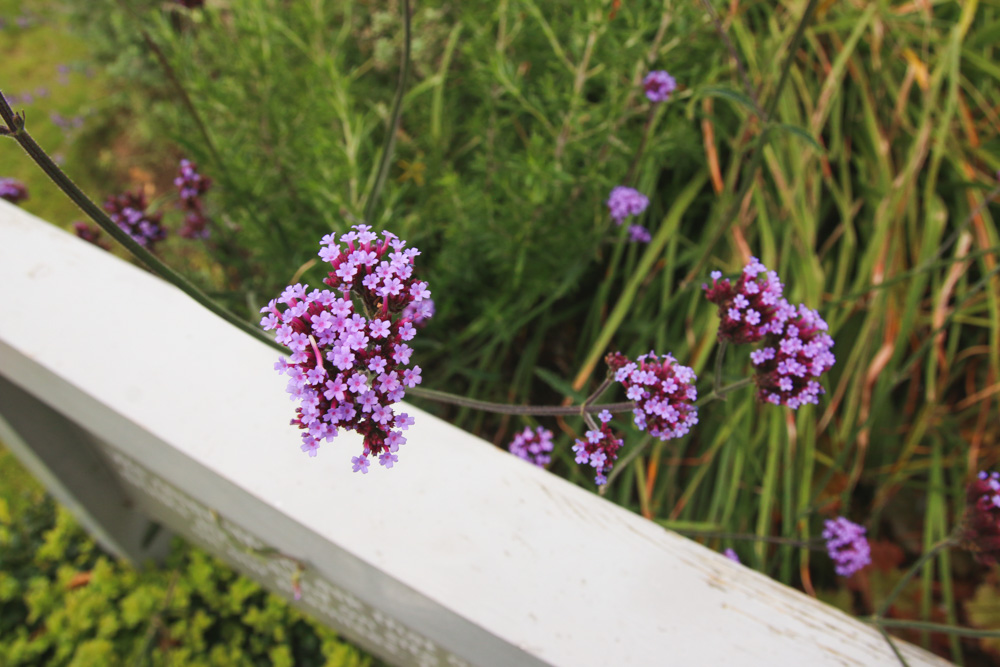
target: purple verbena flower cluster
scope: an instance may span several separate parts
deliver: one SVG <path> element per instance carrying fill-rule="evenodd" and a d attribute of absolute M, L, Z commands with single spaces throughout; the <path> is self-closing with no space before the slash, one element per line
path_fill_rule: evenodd
<path fill-rule="evenodd" d="M 789 313 L 781 311 L 783 287 L 775 271 L 770 271 L 755 258 L 751 259 L 734 285 L 729 279 L 723 279 L 720 271 L 711 272 L 712 286 L 703 285 L 707 300 L 718 305 L 720 324 L 718 332 L 718 339 L 736 343 L 757 343 L 770 333 L 780 333 L 783 323 L 781 316 Z"/>
<path fill-rule="evenodd" d="M 15 179 L 9 178 L 0 178 L 0 199 L 16 204 L 29 198 L 28 192 L 26 186 L 21 182 Z"/>
<path fill-rule="evenodd" d="M 152 251 L 156 243 L 166 238 L 166 229 L 160 224 L 162 213 L 149 214 L 146 210 L 148 204 L 145 194 L 140 190 L 109 197 L 104 203 L 104 209 L 108 212 L 110 219 L 131 237 L 136 242 Z"/>
<path fill-rule="evenodd" d="M 660 358 L 654 352 L 638 357 L 637 362 L 630 362 L 628 358 L 617 352 L 606 356 L 606 362 L 626 391 L 627 398 L 637 404 L 633 411 L 635 426 L 664 441 L 686 435 L 692 426 L 698 423 L 698 413 L 694 403 L 697 399 L 696 376 L 691 368 L 679 364 L 670 353 Z"/>
<path fill-rule="evenodd" d="M 835 570 L 838 575 L 847 577 L 861 570 L 871 562 L 869 545 L 866 536 L 866 529 L 862 526 L 852 522 L 843 517 L 839 517 L 833 520 L 826 520 L 822 536 L 826 541 L 826 545 L 829 556 L 835 565 Z"/>
<path fill-rule="evenodd" d="M 661 70 L 649 72 L 644 80 L 644 86 L 646 97 L 651 101 L 655 103 L 663 102 L 667 100 L 671 94 L 677 87 L 676 81 L 668 72 Z"/>
<path fill-rule="evenodd" d="M 616 186 L 612 190 L 606 203 L 612 216 L 618 226 L 628 217 L 641 214 L 647 207 L 649 203 L 648 198 L 636 190 L 626 186 Z"/>
<path fill-rule="evenodd" d="M 618 452 L 623 444 L 623 440 L 617 437 L 611 430 L 607 423 L 613 418 L 609 411 L 604 410 L 600 415 L 601 425 L 599 429 L 587 430 L 585 440 L 576 439 L 572 449 L 576 456 L 576 464 L 588 464 L 596 470 L 595 482 L 599 485 L 607 484 L 607 475 L 611 470 L 618 457 Z"/>
<path fill-rule="evenodd" d="M 782 295 L 783 287 L 776 273 L 771 271 L 755 258 L 751 258 L 735 284 L 716 271 L 712 272 L 712 286 L 702 285 L 708 300 L 718 305 L 720 320 L 718 339 L 736 343 L 753 343 L 764 341 L 764 346 L 750 353 L 760 400 L 797 409 L 803 405 L 818 402 L 818 396 L 825 392 L 817 379 L 834 365 L 835 357 L 832 352 L 833 340 L 827 332 L 828 326 L 818 313 L 802 304 L 793 307 Z"/>
<path fill-rule="evenodd" d="M 200 238 L 204 239 L 209 237 L 208 220 L 204 213 L 203 203 L 201 198 L 211 186 L 212 182 L 210 178 L 200 175 L 197 171 L 197 165 L 186 159 L 181 159 L 179 166 L 178 175 L 174 180 L 174 184 L 178 189 L 180 200 L 180 206 L 185 214 L 185 224 L 178 233 L 182 237 L 188 239 Z"/>
<path fill-rule="evenodd" d="M 827 324 L 815 310 L 808 309 L 803 303 L 796 310 L 783 301 L 783 309 L 790 310 L 781 333 L 768 335 L 765 346 L 751 353 L 751 360 L 756 368 L 756 381 L 760 400 L 796 409 L 808 403 L 818 404 L 818 396 L 825 391 L 818 381 L 819 377 L 834 365 L 836 359 L 831 351 L 833 340 L 826 332 Z"/>
<path fill-rule="evenodd" d="M 515 436 L 509 446 L 510 453 L 537 466 L 542 467 L 550 463 L 551 459 L 549 453 L 553 451 L 552 432 L 540 426 L 533 430 L 529 427 L 525 427 L 523 431 Z"/>
<path fill-rule="evenodd" d="M 967 503 L 961 531 L 961 545 L 972 552 L 977 560 L 986 565 L 1000 563 L 1000 473 L 980 471 L 976 480 L 967 487 Z"/>
<path fill-rule="evenodd" d="M 641 225 L 633 224 L 628 229 L 629 238 L 630 242 L 647 243 L 651 242 L 651 236 L 647 228 Z"/>
<path fill-rule="evenodd" d="M 98 227 L 82 221 L 75 221 L 72 225 L 75 235 L 88 242 L 105 250 L 111 250 L 110 245 L 102 239 L 102 230 Z"/>
<path fill-rule="evenodd" d="M 307 293 L 307 285 L 293 284 L 263 309 L 262 328 L 276 331 L 276 341 L 293 351 L 288 360 L 280 358 L 275 369 L 289 376 L 288 393 L 301 402 L 292 423 L 302 429 L 302 450 L 314 457 L 321 440 L 332 441 L 340 428 L 362 434 L 365 443 L 361 455 L 352 458 L 355 472 L 367 473 L 370 456 L 376 456 L 384 467 L 391 468 L 398 459 L 396 452 L 406 440 L 402 432 L 415 422 L 406 413 L 394 413 L 391 405 L 403 399 L 406 387 L 413 388 L 421 382 L 421 368 L 411 364 L 412 349 L 406 343 L 416 335 L 411 317 L 402 314 L 408 306 L 431 297 L 426 283 L 413 278 L 414 259 L 421 253 L 387 231 L 381 240 L 369 226 L 358 224 L 336 241 L 333 235 L 324 236 L 319 256 L 333 267 L 324 282 L 338 292 L 317 289 Z M 354 297 L 358 297 L 364 314 L 355 311 Z"/>

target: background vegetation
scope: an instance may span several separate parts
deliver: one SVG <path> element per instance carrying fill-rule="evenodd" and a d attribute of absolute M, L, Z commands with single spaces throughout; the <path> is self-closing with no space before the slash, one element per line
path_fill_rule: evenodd
<path fill-rule="evenodd" d="M 473 4 L 430 0 L 415 7 L 412 74 L 390 180 L 372 220 L 421 248 L 420 269 L 431 286 L 439 312 L 415 343 L 426 386 L 492 400 L 551 403 L 584 396 L 602 380 L 604 353 L 669 352 L 707 378 L 714 360 L 716 315 L 699 290 L 710 269 L 733 273 L 753 254 L 781 274 L 789 298 L 818 308 L 830 324 L 838 359 L 820 405 L 793 412 L 756 405 L 751 388 L 706 407 L 698 430 L 682 440 L 653 444 L 628 428 L 624 458 L 606 496 L 669 527 L 696 534 L 715 548 L 734 547 L 746 564 L 857 613 L 872 613 L 908 564 L 957 525 L 970 475 L 998 464 L 997 398 L 1000 387 L 1000 284 L 997 277 L 996 172 L 1000 165 L 1000 2 L 656 2 L 504 0 Z M 209 196 L 217 234 L 202 247 L 178 242 L 164 250 L 201 283 L 249 317 L 295 276 L 316 285 L 324 274 L 313 261 L 319 237 L 362 216 L 375 174 L 397 76 L 402 30 L 400 2 L 329 3 L 317 0 L 210 2 L 204 11 L 140 0 L 68 8 L 105 81 L 103 118 L 135 124 L 132 145 L 160 147 L 116 156 L 149 171 L 144 181 L 162 194 L 180 153 L 195 159 L 218 184 Z M 896 617 L 990 627 L 999 625 L 1000 572 L 977 565 L 964 553 L 947 552 L 931 561 L 890 611 Z M 737 540 L 732 535 L 807 541 L 817 536 L 822 519 L 842 514 L 866 525 L 873 540 L 875 566 L 848 580 L 837 579 L 828 560 L 796 545 Z M 654 234 L 650 245 L 629 244 L 607 215 L 606 194 L 622 182 L 649 194 L 651 204 L 641 220 Z M 961 663 L 988 660 L 997 642 L 913 633 L 905 635 Z M 513 419 L 426 405 L 502 446 L 524 425 Z M 590 474 L 575 467 L 569 447 L 582 425 L 571 420 L 541 420 L 558 434 L 553 472 L 590 486 Z M 650 107 L 640 83 L 650 69 L 668 69 L 681 85 L 668 104 Z M 746 355 L 731 350 L 723 374 L 733 381 L 749 372 Z M 806 7 L 816 10 L 794 52 L 790 47 Z"/>

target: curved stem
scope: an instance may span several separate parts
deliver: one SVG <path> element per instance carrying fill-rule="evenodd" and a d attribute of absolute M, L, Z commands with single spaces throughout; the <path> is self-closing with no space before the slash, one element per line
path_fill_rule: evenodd
<path fill-rule="evenodd" d="M 634 402 L 626 402 L 607 404 L 594 404 L 579 406 L 544 406 L 516 405 L 476 400 L 437 390 L 416 387 L 407 390 L 407 393 L 417 397 L 442 403 L 471 408 L 499 414 L 543 416 L 568 416 L 597 413 L 605 409 L 613 413 L 631 411 L 634 407 Z"/>
<path fill-rule="evenodd" d="M 860 620 L 883 627 L 893 627 L 928 631 L 977 638 L 995 638 L 1000 637 L 1000 630 L 980 630 L 951 625 L 919 621 L 913 621 L 902 619 L 890 619 L 878 617 L 865 617 Z"/>
<path fill-rule="evenodd" d="M 657 108 L 659 103 L 652 103 L 646 119 L 641 138 L 640 143 L 633 158 L 623 183 L 631 188 L 634 176 L 640 160 L 645 150 L 652 127 Z"/>
<path fill-rule="evenodd" d="M 957 544 L 957 540 L 952 536 L 936 543 L 915 562 L 882 603 L 876 613 L 872 618 L 880 622 L 891 606 L 892 603 L 913 577 L 923 566 L 927 562 L 941 551 Z"/>
<path fill-rule="evenodd" d="M 892 637 L 881 624 L 876 624 L 877 629 L 889 645 L 895 656 L 900 662 L 903 667 L 909 667 L 909 664 L 897 646 Z"/>
<path fill-rule="evenodd" d="M 175 286 L 210 311 L 246 333 L 283 352 L 288 350 L 274 341 L 263 331 L 246 320 L 233 313 L 214 300 L 192 283 L 168 266 L 115 224 L 51 159 L 48 155 L 34 140 L 26 130 L 23 116 L 14 112 L 0 91 L 0 115 L 7 126 L 1 134 L 12 137 L 50 178 L 86 215 L 123 246 L 153 273 Z"/>
<path fill-rule="evenodd" d="M 731 533 L 719 531 L 706 531 L 694 529 L 687 529 L 668 526 L 671 531 L 684 535 L 717 539 L 726 539 L 793 546 L 808 549 L 822 548 L 820 544 L 797 539 L 775 536 L 765 536 L 742 533 Z"/>
<path fill-rule="evenodd" d="M 713 392 L 717 392 L 721 388 L 723 363 L 728 344 L 727 340 L 723 339 L 719 341 L 715 362 L 713 388 Z"/>
<path fill-rule="evenodd" d="M 373 217 L 376 204 L 387 177 L 390 162 L 394 152 L 395 142 L 401 116 L 403 99 L 410 68 L 411 46 L 411 13 L 409 0 L 403 0 L 404 48 L 399 78 L 389 123 L 375 182 L 365 206 L 363 216 L 366 223 L 373 224 Z"/>
<path fill-rule="evenodd" d="M 753 383 L 754 378 L 751 376 L 731 384 L 723 386 L 713 390 L 704 396 L 695 403 L 696 406 L 701 406 L 714 400 L 721 400 L 729 393 L 749 385 Z"/>
<path fill-rule="evenodd" d="M 647 434 L 628 454 L 616 461 L 614 466 L 611 471 L 605 484 L 599 487 L 599 495 L 604 496 L 609 486 L 617 477 L 636 457 L 642 453 L 652 440 L 652 437 Z"/>

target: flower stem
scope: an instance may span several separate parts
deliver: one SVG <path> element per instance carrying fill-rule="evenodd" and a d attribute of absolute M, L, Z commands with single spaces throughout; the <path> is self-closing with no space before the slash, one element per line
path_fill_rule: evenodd
<path fill-rule="evenodd" d="M 153 273 L 175 286 L 207 309 L 239 329 L 281 351 L 287 352 L 286 348 L 275 342 L 264 332 L 246 320 L 233 313 L 214 300 L 192 283 L 168 266 L 115 224 L 58 166 L 34 140 L 25 128 L 24 115 L 14 113 L 4 96 L 0 91 L 0 115 L 7 127 L 0 126 L 0 135 L 8 136 L 16 140 L 29 156 L 70 199 L 90 218 L 106 232 L 125 247 L 130 253 Z"/>
<path fill-rule="evenodd" d="M 516 405 L 476 400 L 445 392 L 424 388 L 416 387 L 407 390 L 407 393 L 417 397 L 442 403 L 471 408 L 499 414 L 543 416 L 567 416 L 597 413 L 605 409 L 612 413 L 631 411 L 634 407 L 634 402 L 626 402 L 607 404 L 585 404 L 581 406 L 544 406 Z"/>
<path fill-rule="evenodd" d="M 402 110 L 402 104 L 410 68 L 411 50 L 411 10 L 409 0 L 403 0 L 404 48 L 398 82 L 389 123 L 375 182 L 366 202 L 363 217 L 366 223 L 373 224 L 373 218 L 377 201 L 385 182 L 393 153 Z"/>
<path fill-rule="evenodd" d="M 713 392 L 717 392 L 721 388 L 722 382 L 722 375 L 723 363 L 728 344 L 727 340 L 723 339 L 719 341 L 715 362 L 714 371 Z"/>
<path fill-rule="evenodd" d="M 738 381 L 731 384 L 716 388 L 704 396 L 695 403 L 696 406 L 701 406 L 714 400 L 722 400 L 727 394 L 731 392 L 749 385 L 753 383 L 754 378 L 751 376 Z"/>
<path fill-rule="evenodd" d="M 872 618 L 874 622 L 882 623 L 886 614 L 894 601 L 913 577 L 923 566 L 927 562 L 941 551 L 957 544 L 957 540 L 954 536 L 950 536 L 935 544 L 917 560 L 900 580 L 880 606 L 876 613 Z"/>
<path fill-rule="evenodd" d="M 891 627 L 921 630 L 946 634 L 978 638 L 1000 638 L 1000 630 L 980 630 L 951 625 L 902 619 L 892 619 L 873 616 L 862 618 L 863 621 L 883 627 Z"/>
<path fill-rule="evenodd" d="M 797 539 L 775 536 L 765 536 L 742 533 L 731 533 L 719 531 L 710 531 L 680 528 L 671 526 L 667 526 L 674 532 L 688 536 L 718 539 L 726 539 L 784 545 L 808 549 L 816 549 L 821 548 L 820 544 Z"/>

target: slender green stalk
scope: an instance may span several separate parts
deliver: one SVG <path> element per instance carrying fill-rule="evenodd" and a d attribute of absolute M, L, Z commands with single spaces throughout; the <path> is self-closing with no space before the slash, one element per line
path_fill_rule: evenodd
<path fill-rule="evenodd" d="M 726 539 L 783 545 L 815 550 L 822 549 L 822 544 L 818 541 L 812 542 L 791 538 L 743 533 L 731 533 L 723 531 L 688 529 L 673 527 L 672 530 L 681 534 L 694 537 L 703 537 L 713 539 Z"/>
<path fill-rule="evenodd" d="M 722 387 L 722 372 L 724 359 L 728 343 L 725 339 L 719 341 L 719 344 L 717 349 L 714 369 L 713 392 L 717 392 Z"/>
<path fill-rule="evenodd" d="M 754 378 L 751 376 L 719 388 L 715 388 L 696 402 L 695 406 L 701 406 L 715 400 L 723 400 L 727 394 L 749 385 L 753 383 Z"/>
<path fill-rule="evenodd" d="M 892 619 L 877 617 L 863 617 L 862 621 L 882 627 L 890 627 L 920 630 L 945 634 L 976 638 L 1000 638 L 1000 630 L 980 630 L 958 626 L 919 621 L 913 621 L 902 619 Z"/>
<path fill-rule="evenodd" d="M 872 618 L 877 622 L 881 622 L 894 601 L 917 572 L 931 559 L 941 550 L 957 545 L 957 540 L 953 537 L 949 537 L 936 543 L 919 558 L 892 590 L 879 607 L 876 613 Z"/>
<path fill-rule="evenodd" d="M 7 126 L 0 134 L 11 137 L 18 142 L 28 155 L 49 177 L 81 210 L 107 233 L 120 243 L 140 262 L 158 276 L 175 286 L 210 311 L 244 332 L 283 352 L 288 350 L 273 340 L 259 328 L 225 308 L 138 243 L 119 227 L 71 180 L 33 139 L 26 129 L 24 116 L 13 112 L 6 99 L 0 91 L 0 115 Z"/>
<path fill-rule="evenodd" d="M 396 138 L 401 116 L 403 99 L 409 74 L 411 54 L 411 12 L 409 0 L 403 0 L 404 48 L 399 78 L 389 123 L 375 182 L 367 200 L 363 215 L 364 219 L 367 223 L 372 224 L 376 204 L 388 174 L 389 167 L 394 151 Z"/>
<path fill-rule="evenodd" d="M 712 21 L 716 31 L 725 44 L 736 66 L 745 89 L 759 118 L 766 123 L 770 117 L 761 107 L 756 90 L 753 86 L 740 56 L 722 24 L 717 13 L 709 0 L 701 0 Z"/>
<path fill-rule="evenodd" d="M 742 184 L 733 200 L 721 218 L 722 222 L 703 250 L 701 257 L 683 281 L 682 288 L 690 284 L 702 271 L 709 258 L 714 247 L 727 233 L 736 220 L 736 211 L 754 182 L 764 154 L 764 145 L 771 125 L 768 125 L 758 137 L 756 147 Z M 781 71 L 779 80 L 764 110 L 763 118 L 772 118 L 795 59 L 796 53 L 803 38 L 806 29 L 817 7 L 819 0 L 809 0 L 789 45 L 789 50 Z"/>
<path fill-rule="evenodd" d="M 652 437 L 647 434 L 638 444 L 629 451 L 629 453 L 617 461 L 607 478 L 607 482 L 599 488 L 599 494 L 604 496 L 609 486 L 624 469 L 626 469 L 631 462 L 642 453 L 652 440 Z"/>
<path fill-rule="evenodd" d="M 886 641 L 896 657 L 904 667 L 909 667 L 909 663 L 900 651 L 892 637 L 880 623 L 875 626 Z"/>
<path fill-rule="evenodd" d="M 155 57 L 174 89 L 181 103 L 194 123 L 202 139 L 202 143 L 212 156 L 213 163 L 218 169 L 227 187 L 238 192 L 244 191 L 232 177 L 227 164 L 219 152 L 200 114 L 194 105 L 190 96 L 163 51 L 140 23 L 139 18 L 125 0 L 120 0 L 120 4 L 126 12 L 130 14 L 143 40 Z M 259 216 L 249 196 L 240 197 L 244 210 L 253 218 L 260 229 L 271 228 L 276 230 L 279 241 L 286 250 L 291 247 L 283 225 L 277 220 L 271 225 L 265 225 Z M 239 253 L 229 251 L 230 258 L 239 259 Z M 221 224 L 215 226 L 221 229 Z M 227 242 L 231 242 L 231 237 Z"/>

